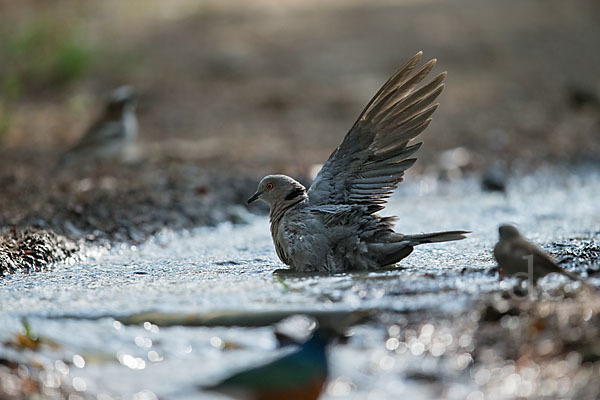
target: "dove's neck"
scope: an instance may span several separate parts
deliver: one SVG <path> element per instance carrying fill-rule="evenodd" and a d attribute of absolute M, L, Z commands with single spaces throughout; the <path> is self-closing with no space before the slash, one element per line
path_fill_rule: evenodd
<path fill-rule="evenodd" d="M 288 200 L 277 201 L 270 206 L 270 215 L 271 231 L 274 238 L 277 236 L 277 232 L 282 218 L 289 209 L 295 206 L 299 203 L 305 201 L 308 197 L 305 190 L 304 190 L 295 197 Z"/>

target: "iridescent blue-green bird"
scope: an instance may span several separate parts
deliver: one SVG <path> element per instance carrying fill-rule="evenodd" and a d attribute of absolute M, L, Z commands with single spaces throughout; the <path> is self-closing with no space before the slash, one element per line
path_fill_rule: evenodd
<path fill-rule="evenodd" d="M 331 336 L 319 328 L 313 334 L 311 338 L 304 343 L 295 351 L 264 365 L 249 369 L 235 374 L 215 386 L 201 388 L 204 390 L 215 391 L 238 399 L 255 400 L 309 400 L 318 398 L 327 379 L 328 371 L 326 348 Z"/>

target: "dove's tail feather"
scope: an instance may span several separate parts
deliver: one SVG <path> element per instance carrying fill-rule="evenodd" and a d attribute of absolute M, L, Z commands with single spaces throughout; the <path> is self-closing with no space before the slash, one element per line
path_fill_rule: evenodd
<path fill-rule="evenodd" d="M 467 238 L 465 235 L 471 233 L 470 231 L 445 231 L 443 232 L 438 232 L 421 234 L 409 235 L 404 235 L 401 241 L 408 241 L 412 246 L 416 245 L 430 243 L 442 242 L 460 240 Z"/>
<path fill-rule="evenodd" d="M 406 244 L 398 250 L 393 253 L 384 256 L 381 263 L 384 266 L 394 265 L 412 253 L 414 247 Z"/>
<path fill-rule="evenodd" d="M 369 251 L 376 255 L 377 263 L 381 266 L 389 266 L 397 263 L 410 254 L 413 250 L 414 246 L 427 243 L 432 243 L 459 240 L 465 239 L 469 231 L 447 231 L 443 232 L 437 232 L 424 234 L 408 235 L 394 235 L 383 242 L 369 243 L 367 244 Z"/>

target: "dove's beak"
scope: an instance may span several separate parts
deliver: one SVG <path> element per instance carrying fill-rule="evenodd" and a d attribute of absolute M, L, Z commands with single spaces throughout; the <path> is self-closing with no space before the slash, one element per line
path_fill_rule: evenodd
<path fill-rule="evenodd" d="M 247 204 L 250 204 L 258 199 L 262 193 L 258 192 L 257 191 L 254 195 L 247 200 Z"/>

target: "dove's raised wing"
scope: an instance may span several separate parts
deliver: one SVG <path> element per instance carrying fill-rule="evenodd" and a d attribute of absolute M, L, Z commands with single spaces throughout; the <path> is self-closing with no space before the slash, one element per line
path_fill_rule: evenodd
<path fill-rule="evenodd" d="M 383 204 L 403 178 L 404 171 L 414 164 L 417 158 L 408 158 L 420 148 L 422 142 L 408 146 L 410 141 L 422 132 L 430 123 L 432 114 L 437 108 L 439 104 L 432 104 L 444 87 L 442 83 L 446 73 L 440 74 L 427 84 L 415 91 L 416 86 L 426 77 L 436 63 L 435 59 L 426 63 L 416 72 L 412 74 L 423 54 L 419 52 L 388 80 L 368 104 L 342 142 L 325 163 L 308 192 L 310 203 L 315 205 L 330 204 L 359 204 L 374 205 Z"/>

